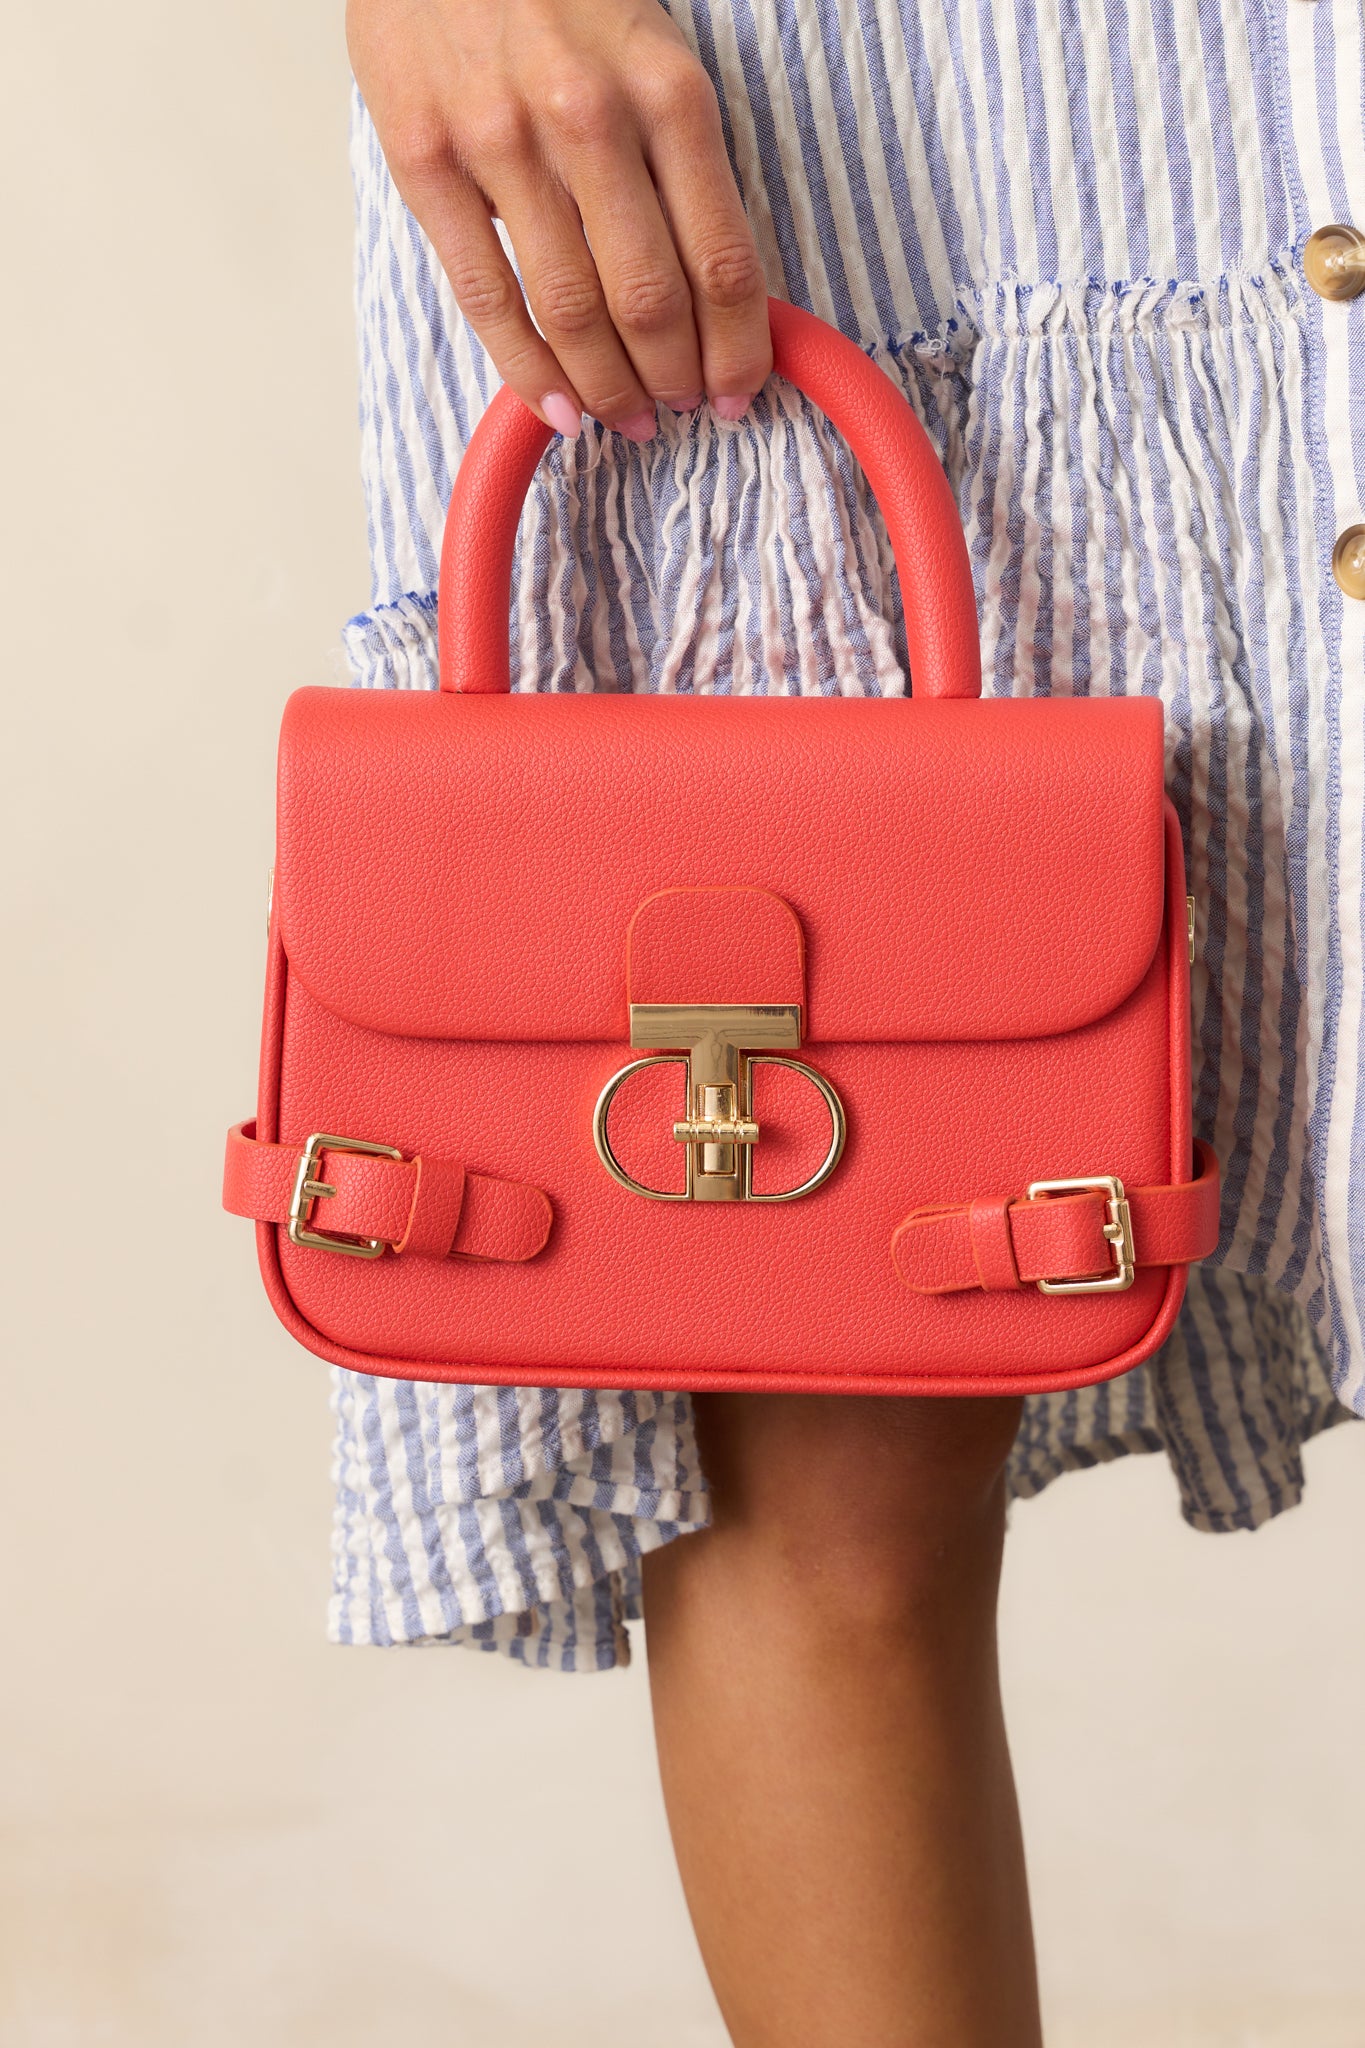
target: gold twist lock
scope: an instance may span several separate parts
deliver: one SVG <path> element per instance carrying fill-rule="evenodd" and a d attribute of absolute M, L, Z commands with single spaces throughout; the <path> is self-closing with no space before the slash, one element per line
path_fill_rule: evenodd
<path fill-rule="evenodd" d="M 814 1069 L 785 1053 L 801 1043 L 801 1010 L 797 1005 L 634 1005 L 630 1012 L 632 1046 L 667 1050 L 631 1063 L 612 1076 L 598 1098 L 593 1121 L 594 1144 L 604 1167 L 620 1185 L 649 1199 L 671 1201 L 789 1201 L 814 1192 L 830 1177 L 842 1153 L 847 1131 L 843 1107 L 833 1087 Z M 818 1171 L 796 1189 L 760 1194 L 753 1189 L 752 1156 L 762 1134 L 753 1114 L 753 1067 L 762 1064 L 781 1065 L 804 1076 L 820 1093 L 831 1119 L 831 1143 Z M 607 1130 L 608 1112 L 619 1088 L 633 1074 L 670 1060 L 684 1058 L 688 1075 L 685 1116 L 672 1124 L 673 1138 L 687 1147 L 685 1188 L 681 1193 L 649 1189 L 627 1173 L 613 1152 Z"/>

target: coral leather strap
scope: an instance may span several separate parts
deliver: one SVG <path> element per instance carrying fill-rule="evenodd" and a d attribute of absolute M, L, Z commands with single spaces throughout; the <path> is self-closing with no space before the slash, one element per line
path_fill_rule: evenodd
<path fill-rule="evenodd" d="M 775 371 L 805 393 L 844 434 L 863 469 L 886 523 L 900 578 L 912 690 L 917 697 L 974 698 L 980 695 L 980 648 L 973 580 L 959 511 L 944 470 L 905 396 L 856 343 L 803 309 L 772 298 L 768 302 Z M 442 690 L 493 694 L 509 691 L 509 595 L 515 541 L 528 486 L 553 435 L 508 386 L 501 388 L 484 412 L 459 464 L 447 516 L 439 583 L 439 661 Z"/>
<path fill-rule="evenodd" d="M 1112 1247 L 1103 1234 L 1107 1204 L 1100 1190 L 1027 1199 L 987 1197 L 952 1205 L 929 1205 L 912 1210 L 893 1234 L 892 1253 L 898 1275 L 914 1291 L 927 1294 L 1014 1288 L 1043 1279 L 1076 1280 L 1106 1273 L 1113 1265 Z M 1185 1184 L 1127 1189 L 1136 1262 L 1140 1266 L 1174 1266 L 1207 1257 L 1216 1247 L 1219 1233 L 1219 1171 L 1209 1145 L 1196 1141 L 1196 1178 Z"/>
<path fill-rule="evenodd" d="M 313 1205 L 312 1227 L 331 1235 L 382 1240 L 399 1253 L 443 1257 L 451 1254 L 482 1259 L 522 1262 L 536 1255 L 546 1243 L 553 1215 L 548 1196 L 533 1184 L 474 1173 L 450 1161 L 424 1157 L 399 1160 L 323 1148 L 316 1177 L 337 1192 Z M 300 1147 L 257 1141 L 254 1120 L 235 1126 L 227 1136 L 222 1205 L 232 1213 L 267 1223 L 287 1221 L 300 1160 Z"/>

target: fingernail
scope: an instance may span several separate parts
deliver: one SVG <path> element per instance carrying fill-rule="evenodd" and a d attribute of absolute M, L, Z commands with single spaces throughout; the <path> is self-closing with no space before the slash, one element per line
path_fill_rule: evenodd
<path fill-rule="evenodd" d="M 668 401 L 671 410 L 677 413 L 691 412 L 700 408 L 704 401 L 705 395 L 701 390 L 695 394 L 676 401 Z"/>
<path fill-rule="evenodd" d="M 717 396 L 711 400 L 713 411 L 722 419 L 733 422 L 739 420 L 747 410 L 751 402 L 752 394 Z"/>
<path fill-rule="evenodd" d="M 567 438 L 573 439 L 580 433 L 582 425 L 582 414 L 565 394 L 556 392 L 542 396 L 540 403 L 542 412 L 555 430 Z"/>
<path fill-rule="evenodd" d="M 616 429 L 635 442 L 643 442 L 653 438 L 657 431 L 657 416 L 653 407 L 616 422 Z"/>

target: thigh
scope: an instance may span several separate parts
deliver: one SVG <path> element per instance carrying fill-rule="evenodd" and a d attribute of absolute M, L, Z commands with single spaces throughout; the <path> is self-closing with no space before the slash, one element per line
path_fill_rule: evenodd
<path fill-rule="evenodd" d="M 770 1616 L 796 1616 L 803 1631 L 896 1633 L 986 1616 L 993 1608 L 1004 1522 L 1005 1468 L 1023 1405 L 1018 1399 L 950 1399 L 724 1394 L 695 1398 L 697 1442 L 711 1497 L 712 1528 L 646 1563 L 650 1616 L 691 1586 L 703 1602 L 740 1600 Z"/>
<path fill-rule="evenodd" d="M 907 1524 L 951 1505 L 967 1507 L 991 1494 L 1001 1476 L 1018 1428 L 1023 1403 L 1017 1398 L 918 1398 L 765 1394 L 699 1394 L 694 1400 L 698 1441 L 718 1517 L 758 1513 L 784 1515 L 870 1511 Z"/>

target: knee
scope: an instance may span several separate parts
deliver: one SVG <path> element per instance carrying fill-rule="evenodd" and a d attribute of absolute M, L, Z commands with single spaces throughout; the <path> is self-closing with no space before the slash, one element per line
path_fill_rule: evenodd
<path fill-rule="evenodd" d="M 773 1598 L 800 1617 L 801 1627 L 839 1637 L 911 1633 L 993 1614 L 1004 1518 L 1004 1471 L 1018 1425 L 1020 1403 L 1008 1400 L 790 1400 L 770 1396 L 747 1413 L 720 1422 L 699 1413 L 703 1455 L 711 1478 L 717 1527 L 739 1537 Z"/>

